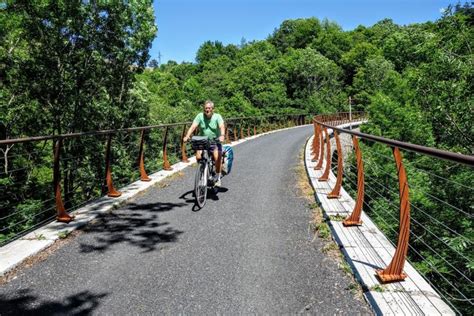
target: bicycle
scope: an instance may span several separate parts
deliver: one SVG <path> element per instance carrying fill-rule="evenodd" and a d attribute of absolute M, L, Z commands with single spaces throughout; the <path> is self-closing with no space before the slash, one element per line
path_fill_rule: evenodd
<path fill-rule="evenodd" d="M 196 171 L 195 180 L 194 194 L 196 199 L 196 204 L 201 208 L 205 205 L 207 198 L 208 188 L 214 188 L 214 182 L 212 179 L 216 172 L 215 167 L 215 163 L 211 157 L 211 153 L 209 152 L 211 144 L 218 144 L 220 143 L 218 139 L 209 140 L 207 136 L 193 136 L 191 140 L 192 150 L 202 150 L 201 158 L 199 161 L 199 165 Z"/>

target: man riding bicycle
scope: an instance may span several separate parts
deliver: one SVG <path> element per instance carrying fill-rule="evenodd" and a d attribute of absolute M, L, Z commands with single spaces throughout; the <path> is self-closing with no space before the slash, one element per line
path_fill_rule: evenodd
<path fill-rule="evenodd" d="M 199 136 L 206 136 L 212 140 L 218 138 L 219 142 L 211 144 L 210 152 L 212 153 L 212 159 L 214 160 L 216 168 L 216 175 L 214 181 L 217 187 L 221 186 L 222 153 L 222 147 L 221 143 L 224 142 L 225 127 L 223 119 L 221 115 L 214 112 L 214 103 L 208 99 L 204 104 L 203 108 L 203 112 L 198 114 L 194 119 L 192 124 L 183 140 L 185 142 L 187 142 L 197 127 L 199 127 Z M 196 158 L 199 162 L 202 156 L 202 150 L 196 150 Z"/>

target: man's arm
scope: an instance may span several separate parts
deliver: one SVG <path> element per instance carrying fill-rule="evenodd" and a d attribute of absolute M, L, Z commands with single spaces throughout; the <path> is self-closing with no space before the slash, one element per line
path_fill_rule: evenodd
<path fill-rule="evenodd" d="M 184 142 L 187 142 L 191 136 L 193 132 L 194 132 L 198 125 L 197 123 L 193 122 L 189 129 L 188 130 L 187 134 L 186 135 L 183 139 Z"/>
<path fill-rule="evenodd" d="M 219 125 L 220 133 L 219 140 L 222 144 L 224 142 L 225 138 L 225 126 L 224 122 L 220 123 Z"/>

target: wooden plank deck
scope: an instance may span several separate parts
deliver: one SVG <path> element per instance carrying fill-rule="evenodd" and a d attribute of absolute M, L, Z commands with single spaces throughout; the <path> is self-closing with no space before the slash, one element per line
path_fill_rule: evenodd
<path fill-rule="evenodd" d="M 306 144 L 305 153 L 305 162 L 308 175 L 315 192 L 315 197 L 322 208 L 332 232 L 335 241 L 339 246 L 356 277 L 363 287 L 365 296 L 377 314 L 390 315 L 455 315 L 454 311 L 441 298 L 425 279 L 419 274 L 409 262 L 405 263 L 404 272 L 409 276 L 403 281 L 381 285 L 375 275 L 375 270 L 385 268 L 390 262 L 395 251 L 395 247 L 376 226 L 366 213 L 362 212 L 361 218 L 363 222 L 362 226 L 352 227 L 344 227 L 341 221 L 334 219 L 333 215 L 341 215 L 345 217 L 352 212 L 356 201 L 342 188 L 340 199 L 328 199 L 327 195 L 334 186 L 337 177 L 331 172 L 328 182 L 318 181 L 324 170 L 314 170 L 315 162 L 311 161 L 311 152 L 312 136 Z M 327 131 L 332 135 L 332 130 Z"/>

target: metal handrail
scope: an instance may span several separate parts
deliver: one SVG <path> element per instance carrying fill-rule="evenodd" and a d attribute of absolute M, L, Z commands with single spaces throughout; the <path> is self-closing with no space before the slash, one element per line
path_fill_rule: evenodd
<path fill-rule="evenodd" d="M 185 122 L 173 123 L 154 125 L 127 128 L 115 129 L 101 130 L 85 132 L 69 133 L 65 134 L 53 135 L 41 136 L 25 137 L 12 139 L 8 139 L 0 140 L 0 145 L 9 145 L 17 143 L 32 142 L 38 141 L 53 140 L 63 139 L 74 138 L 85 136 L 94 136 L 114 134 L 121 132 L 129 132 L 147 130 L 159 128 L 173 127 L 191 124 L 193 121 L 187 121 Z M 302 114 L 278 114 L 258 116 L 234 117 L 225 120 L 225 122 L 231 122 L 244 120 L 251 119 L 262 119 L 275 117 L 290 116 L 296 116 L 309 115 L 306 113 Z"/>
<path fill-rule="evenodd" d="M 365 139 L 370 140 L 391 146 L 401 148 L 410 151 L 423 154 L 442 159 L 465 164 L 470 166 L 474 166 L 474 156 L 466 155 L 447 151 L 425 146 L 403 142 L 395 140 L 373 135 L 345 129 L 334 126 L 315 120 L 316 123 L 321 125 L 327 128 L 333 129 L 341 133 L 345 133 Z"/>
<path fill-rule="evenodd" d="M 374 191 L 393 206 L 399 206 L 398 235 L 395 252 L 388 266 L 384 269 L 376 270 L 376 275 L 382 283 L 403 281 L 407 276 L 404 272 L 404 266 L 407 259 L 408 249 L 412 251 L 429 265 L 437 275 L 449 284 L 452 283 L 421 254 L 417 251 L 409 241 L 410 236 L 415 236 L 415 242 L 421 242 L 445 262 L 461 278 L 470 281 L 462 267 L 455 266 L 430 246 L 429 242 L 421 241 L 421 236 L 416 234 L 416 230 L 410 228 L 411 224 L 426 231 L 440 241 L 464 260 L 468 260 L 467 256 L 460 252 L 435 231 L 430 230 L 423 226 L 418 216 L 422 216 L 442 230 L 455 238 L 467 238 L 448 224 L 435 218 L 434 215 L 419 208 L 416 204 L 410 201 L 408 178 L 413 168 L 405 169 L 400 149 L 456 163 L 461 167 L 474 167 L 474 156 L 457 153 L 391 139 L 342 128 L 347 123 L 351 122 L 354 117 L 348 117 L 347 113 L 336 113 L 338 114 L 320 115 L 313 117 L 314 132 L 311 155 L 315 170 L 320 170 L 318 181 L 328 181 L 328 175 L 331 170 L 332 153 L 329 138 L 331 129 L 337 145 L 337 179 L 331 192 L 326 195 L 326 199 L 341 198 L 340 192 L 343 173 L 347 170 L 343 166 L 342 152 L 340 144 L 339 134 L 345 133 L 352 136 L 353 147 L 356 160 L 350 167 L 352 173 L 357 175 L 357 182 L 353 179 L 347 178 L 357 195 L 354 207 L 351 213 L 342 223 L 345 227 L 362 225 L 361 216 L 363 205 L 372 210 L 371 204 L 365 201 L 365 196 L 370 200 L 374 199 L 365 191 L 366 187 Z M 398 190 L 385 187 L 393 197 L 397 190 L 399 194 L 399 203 L 394 203 L 375 191 L 365 180 L 364 161 L 358 138 L 386 145 L 392 149 L 395 166 L 397 174 L 392 175 L 382 171 L 383 174 L 398 182 Z M 454 298 L 449 291 L 445 293 L 451 300 L 467 302 L 473 304 L 472 300 L 459 290 L 456 286 L 452 284 L 451 289 L 460 296 Z M 462 210 L 455 206 L 428 194 L 451 209 Z M 364 123 L 366 119 L 363 113 L 353 113 L 360 123 Z M 396 217 L 385 209 L 383 213 L 396 221 Z M 416 213 L 416 217 L 411 219 L 411 207 Z M 383 187 L 383 185 L 369 177 L 369 182 L 374 182 Z M 379 217 L 388 225 L 381 214 L 375 214 Z M 450 306 L 457 310 L 452 302 L 447 301 Z M 472 240 L 464 241 L 472 246 Z M 463 213 L 469 217 L 467 211 Z M 439 294 L 445 298 L 444 294 Z"/>
<path fill-rule="evenodd" d="M 76 207 L 68 196 L 75 193 L 71 191 L 63 192 L 61 187 L 66 185 L 70 170 L 64 166 L 75 158 L 65 158 L 71 148 L 67 146 L 68 141 L 90 137 L 96 142 L 100 136 L 105 149 L 104 162 L 100 162 L 92 168 L 96 168 L 99 178 L 94 179 L 89 186 L 90 190 L 101 190 L 100 194 L 106 194 L 110 197 L 118 197 L 122 193 L 114 187 L 114 175 L 112 169 L 114 162 L 112 158 L 115 147 L 111 145 L 116 141 L 116 136 L 123 136 L 123 133 L 129 133 L 137 143 L 130 145 L 139 152 L 130 152 L 130 159 L 137 158 L 131 170 L 139 171 L 139 179 L 146 182 L 151 180 L 146 171 L 145 158 L 147 149 L 151 149 L 147 133 L 152 130 L 158 130 L 162 132 L 160 146 L 152 146 L 155 152 L 153 161 L 156 165 L 161 164 L 163 170 L 172 170 L 167 151 L 172 150 L 173 158 L 188 162 L 187 153 L 188 149 L 183 139 L 187 129 L 192 122 L 183 122 L 135 127 L 81 132 L 0 140 L 0 152 L 4 152 L 0 158 L 0 162 L 3 166 L 0 171 L 0 177 L 5 176 L 9 177 L 19 169 L 8 170 L 8 164 L 13 165 L 20 155 L 9 156 L 10 149 L 25 150 L 25 157 L 33 153 L 44 160 L 44 165 L 27 166 L 21 170 L 28 170 L 32 168 L 44 167 L 45 173 L 50 167 L 50 147 L 45 144 L 52 141 L 52 192 L 46 187 L 47 183 L 42 183 L 44 192 L 40 194 L 25 194 L 25 196 L 35 196 L 42 204 L 45 200 L 55 204 L 57 221 L 68 222 L 75 218 L 67 213 Z M 283 127 L 302 125 L 307 123 L 310 116 L 306 113 L 285 113 L 254 116 L 231 117 L 225 120 L 225 142 L 236 140 Z M 2 210 L 8 208 L 10 213 L 21 216 L 21 211 L 17 207 L 21 202 L 13 199 L 9 205 L 2 205 Z M 41 150 L 35 151 L 28 151 L 29 146 L 24 148 L 13 146 L 17 144 L 36 144 L 41 141 L 45 142 Z M 15 229 L 15 239 L 29 230 Z M 17 184 L 23 179 L 12 177 Z M 7 220 L 8 216 L 1 216 L 0 221 Z M 40 214 L 53 210 L 53 206 Z M 32 190 L 38 189 L 34 186 L 25 190 Z M 156 153 L 161 157 L 156 160 Z M 130 178 L 135 177 L 129 173 Z M 103 153 L 98 153 L 99 158 Z M 6 242 L 1 240 L 1 244 Z M 4 197 L 0 196 L 0 200 Z"/>

